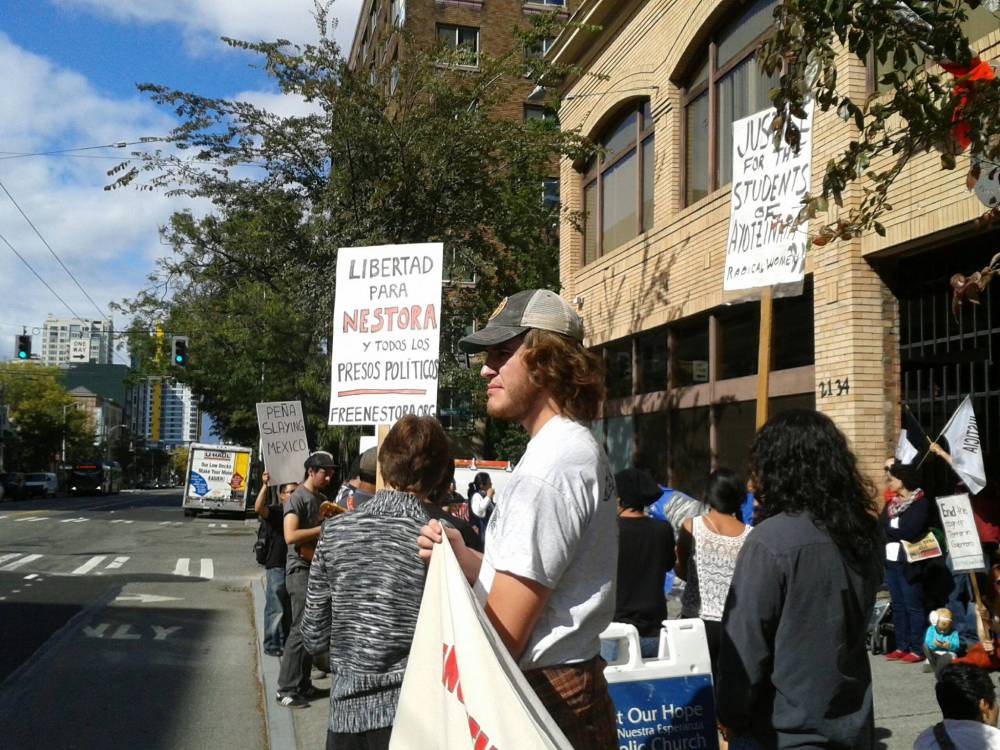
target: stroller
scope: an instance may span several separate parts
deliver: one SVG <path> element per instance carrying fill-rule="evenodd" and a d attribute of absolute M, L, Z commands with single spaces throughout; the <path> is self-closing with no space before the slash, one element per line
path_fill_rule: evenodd
<path fill-rule="evenodd" d="M 892 622 L 892 611 L 890 599 L 886 597 L 876 599 L 872 613 L 868 623 L 866 634 L 866 644 L 869 651 L 873 656 L 892 652 L 895 648 L 894 628 Z"/>

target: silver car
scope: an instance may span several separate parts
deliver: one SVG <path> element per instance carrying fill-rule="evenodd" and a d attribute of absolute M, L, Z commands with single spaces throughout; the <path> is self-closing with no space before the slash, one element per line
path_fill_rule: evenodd
<path fill-rule="evenodd" d="M 56 496 L 58 488 L 58 483 L 55 473 L 31 473 L 25 475 L 24 488 L 24 494 L 28 497 L 36 497 L 51 498 Z"/>

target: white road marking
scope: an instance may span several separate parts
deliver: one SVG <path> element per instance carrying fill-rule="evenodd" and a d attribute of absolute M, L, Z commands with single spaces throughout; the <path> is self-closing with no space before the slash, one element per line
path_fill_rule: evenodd
<path fill-rule="evenodd" d="M 172 575 L 190 576 L 190 558 L 179 558 Z"/>
<path fill-rule="evenodd" d="M 216 527 L 216 524 L 214 523 L 209 523 L 208 526 L 208 528 L 212 528 Z"/>
<path fill-rule="evenodd" d="M 181 598 L 151 594 L 140 593 L 140 594 L 121 595 L 117 597 L 115 601 L 133 601 L 141 603 L 159 603 L 169 601 L 181 601 Z"/>
<path fill-rule="evenodd" d="M 33 562 L 44 556 L 40 554 L 30 554 L 32 555 L 27 555 L 19 560 L 10 563 L 1 568 L 0 571 L 10 571 L 29 563 Z"/>
<path fill-rule="evenodd" d="M 118 569 L 122 567 L 131 557 L 125 556 L 116 557 L 116 558 L 106 566 L 106 569 Z"/>
<path fill-rule="evenodd" d="M 228 528 L 228 524 L 221 524 L 221 528 Z"/>
<path fill-rule="evenodd" d="M 89 521 L 90 519 L 82 517 L 66 519 L 59 521 L 62 523 L 80 523 Z"/>
<path fill-rule="evenodd" d="M 201 577 L 204 578 L 210 579 L 214 578 L 214 566 L 212 558 L 201 558 Z"/>
<path fill-rule="evenodd" d="M 4 555 L 0 556 L 0 565 L 9 560 L 11 560 L 19 556 L 20 553 L 9 553 Z"/>
<path fill-rule="evenodd" d="M 37 573 L 34 573 L 24 576 L 24 580 L 32 580 L 39 577 Z"/>
<path fill-rule="evenodd" d="M 15 522 L 36 522 L 49 520 L 49 517 L 43 517 L 29 516 L 16 519 L 15 518 Z"/>
<path fill-rule="evenodd" d="M 135 522 L 132 520 L 120 519 L 116 519 L 109 522 L 112 524 L 116 524 L 120 523 L 127 524 L 131 524 Z"/>
<path fill-rule="evenodd" d="M 3 520 L 9 517 L 8 515 L 0 515 L 0 520 Z"/>
<path fill-rule="evenodd" d="M 71 575 L 83 575 L 89 572 L 99 565 L 107 557 L 104 555 L 98 555 L 100 556 L 95 556 L 79 567 L 71 572 Z"/>

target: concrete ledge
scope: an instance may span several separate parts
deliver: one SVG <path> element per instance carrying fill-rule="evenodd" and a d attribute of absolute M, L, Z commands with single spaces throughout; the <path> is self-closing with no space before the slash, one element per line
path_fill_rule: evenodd
<path fill-rule="evenodd" d="M 264 609 L 265 604 L 264 577 L 256 577 L 251 584 L 255 619 L 258 676 L 263 692 L 264 717 L 267 729 L 270 750 L 296 750 L 297 746 L 296 735 L 291 710 L 277 706 L 275 698 L 280 660 L 264 655 L 263 647 Z"/>

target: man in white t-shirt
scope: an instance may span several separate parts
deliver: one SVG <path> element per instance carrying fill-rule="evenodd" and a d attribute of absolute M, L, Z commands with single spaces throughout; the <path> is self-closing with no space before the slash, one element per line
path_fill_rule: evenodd
<path fill-rule="evenodd" d="M 604 393 L 601 361 L 583 346 L 583 325 L 579 316 L 559 295 L 547 290 L 526 290 L 504 299 L 484 328 L 462 339 L 459 346 L 468 353 L 486 352 L 481 374 L 487 385 L 487 412 L 491 417 L 520 423 L 531 437 L 525 453 L 515 469 L 488 524 L 485 555 L 466 549 L 457 532 L 447 531 L 466 576 L 485 600 L 485 611 L 544 705 L 576 749 L 618 748 L 615 713 L 603 674 L 599 636 L 614 614 L 618 535 L 617 531 L 614 480 L 605 455 L 586 425 L 598 416 Z M 440 526 L 432 521 L 419 538 L 421 556 L 428 560 L 433 544 L 441 540 Z"/>
<path fill-rule="evenodd" d="M 913 745 L 913 750 L 1000 750 L 1000 732 L 997 728 L 998 710 L 994 685 L 988 671 L 970 664 L 952 663 L 942 669 L 935 687 L 936 695 L 944 720 L 922 732 Z"/>

